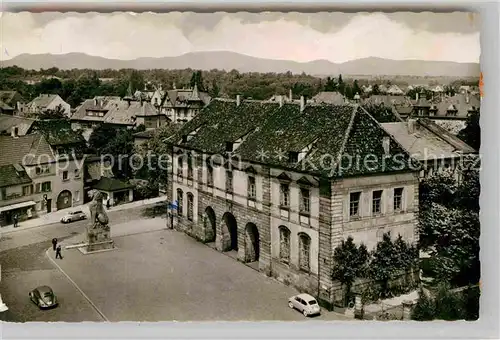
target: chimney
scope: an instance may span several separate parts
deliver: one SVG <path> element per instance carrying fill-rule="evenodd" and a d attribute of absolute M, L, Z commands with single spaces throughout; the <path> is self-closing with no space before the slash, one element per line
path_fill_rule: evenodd
<path fill-rule="evenodd" d="M 385 138 L 384 136 L 382 142 L 385 155 L 389 155 L 390 149 L 390 138 L 386 136 Z"/>
<path fill-rule="evenodd" d="M 408 119 L 407 123 L 408 127 L 408 133 L 411 134 L 415 133 L 416 120 L 414 119 Z"/>
<path fill-rule="evenodd" d="M 278 97 L 279 107 L 282 107 L 283 105 L 283 96 L 281 95 Z"/>
<path fill-rule="evenodd" d="M 292 102 L 293 100 L 293 96 L 292 89 L 290 89 L 289 92 L 289 101 Z"/>
<path fill-rule="evenodd" d="M 300 111 L 303 112 L 305 108 L 305 100 L 304 96 L 301 96 L 300 99 Z"/>
<path fill-rule="evenodd" d="M 466 101 L 467 105 L 468 104 L 470 100 L 469 96 L 469 92 L 467 90 L 466 92 L 466 99 L 465 97 Z"/>
<path fill-rule="evenodd" d="M 98 105 L 98 101 L 96 97 L 94 100 L 94 106 L 97 106 Z"/>
<path fill-rule="evenodd" d="M 241 98 L 239 94 L 236 96 L 236 106 L 240 106 L 241 100 Z"/>
<path fill-rule="evenodd" d="M 176 89 L 176 85 L 174 81 L 173 86 L 174 91 Z"/>
<path fill-rule="evenodd" d="M 162 91 L 162 85 L 160 83 L 159 87 L 159 91 Z"/>
<path fill-rule="evenodd" d="M 420 100 L 419 99 L 419 94 L 420 93 L 416 92 L 416 101 Z"/>

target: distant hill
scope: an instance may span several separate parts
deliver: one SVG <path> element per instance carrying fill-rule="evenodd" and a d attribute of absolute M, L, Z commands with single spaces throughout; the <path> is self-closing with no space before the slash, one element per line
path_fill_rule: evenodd
<path fill-rule="evenodd" d="M 332 75 L 339 74 L 348 75 L 427 76 L 472 77 L 479 76 L 480 68 L 478 63 L 465 63 L 413 60 L 392 60 L 372 57 L 350 61 L 343 63 L 335 63 L 325 60 L 318 60 L 304 63 L 286 60 L 277 60 L 257 58 L 232 52 L 196 52 L 174 57 L 150 58 L 140 58 L 133 60 L 122 60 L 110 59 L 78 53 L 73 53 L 56 55 L 48 54 L 24 54 L 3 62 L 3 67 L 16 65 L 26 69 L 47 69 L 55 66 L 61 69 L 120 69 L 124 68 L 137 69 L 184 69 L 188 68 L 206 70 L 217 69 L 229 71 L 235 69 L 241 72 L 256 72 L 265 73 L 270 72 L 283 73 L 289 71 L 295 74 L 305 73 L 312 75 Z"/>

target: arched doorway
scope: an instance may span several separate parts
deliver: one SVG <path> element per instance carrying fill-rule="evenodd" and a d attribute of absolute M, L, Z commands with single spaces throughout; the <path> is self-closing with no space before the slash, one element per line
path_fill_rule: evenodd
<path fill-rule="evenodd" d="M 252 223 L 248 223 L 245 229 L 245 262 L 254 262 L 259 260 L 260 246 L 260 239 L 258 230 L 255 224 Z"/>
<path fill-rule="evenodd" d="M 203 221 L 204 225 L 206 238 L 207 242 L 214 242 L 216 237 L 216 215 L 213 209 L 210 206 L 205 209 L 205 213 Z"/>
<path fill-rule="evenodd" d="M 59 210 L 67 208 L 72 207 L 72 195 L 70 191 L 66 190 L 64 190 L 58 195 L 57 202 L 57 210 Z"/>
<path fill-rule="evenodd" d="M 230 213 L 228 212 L 223 215 L 222 232 L 221 236 L 222 240 L 222 251 L 238 250 L 238 236 L 237 225 L 235 217 Z"/>

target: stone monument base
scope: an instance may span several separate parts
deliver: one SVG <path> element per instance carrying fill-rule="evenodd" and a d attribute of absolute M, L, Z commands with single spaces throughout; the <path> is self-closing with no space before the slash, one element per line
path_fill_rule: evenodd
<path fill-rule="evenodd" d="M 86 255 L 95 253 L 109 251 L 117 249 L 115 245 L 113 240 L 107 240 L 109 241 L 105 241 L 99 242 L 95 244 L 90 244 L 86 246 L 78 248 L 82 254 Z"/>

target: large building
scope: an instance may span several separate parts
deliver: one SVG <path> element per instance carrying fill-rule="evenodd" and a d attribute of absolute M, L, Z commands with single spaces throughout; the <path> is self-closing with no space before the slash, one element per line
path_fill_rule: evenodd
<path fill-rule="evenodd" d="M 149 128 L 155 128 L 159 127 L 166 122 L 166 118 L 147 101 L 138 101 L 132 98 L 108 97 L 99 96 L 92 99 L 85 100 L 72 116 L 71 119 L 73 129 L 78 130 L 83 130 L 85 139 L 88 140 L 91 134 L 96 127 L 103 124 L 110 125 L 119 128 L 132 128 L 142 124 Z"/>
<path fill-rule="evenodd" d="M 83 200 L 83 185 L 82 160 L 77 158 L 65 158 L 53 147 L 42 133 L 35 133 L 22 136 L 15 135 L 7 136 L 0 136 L 0 188 L 0 225 L 12 224 L 12 217 L 17 214 L 21 220 L 35 217 L 39 214 L 47 213 L 58 210 L 82 204 Z"/>
<path fill-rule="evenodd" d="M 239 95 L 236 101 L 215 99 L 198 115 L 186 124 L 166 142 L 170 145 L 173 159 L 167 193 L 171 199 L 177 201 L 177 211 L 172 218 L 173 226 L 261 271 L 301 290 L 313 294 L 326 303 L 342 300 L 340 284 L 332 281 L 333 250 L 350 235 L 358 242 L 372 249 L 388 230 L 395 237 L 400 236 L 412 243 L 417 241 L 416 215 L 418 210 L 418 170 L 406 151 L 359 105 L 306 105 L 303 97 L 300 103 L 264 102 L 240 100 Z"/>
<path fill-rule="evenodd" d="M 70 104 L 66 103 L 59 95 L 53 94 L 40 94 L 40 95 L 25 105 L 21 108 L 21 115 L 35 115 L 40 113 L 44 113 L 50 111 L 54 111 L 61 110 L 68 118 L 71 114 L 71 109 Z"/>

